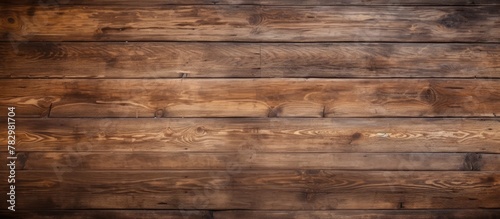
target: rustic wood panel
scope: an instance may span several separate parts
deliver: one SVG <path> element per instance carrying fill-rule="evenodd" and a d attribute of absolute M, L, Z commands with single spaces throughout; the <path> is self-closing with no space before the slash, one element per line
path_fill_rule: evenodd
<path fill-rule="evenodd" d="M 330 79 L 215 79 L 127 80 L 123 79 L 111 80 L 28 80 L 12 79 L 0 81 L 0 86 L 5 90 L 0 102 L 0 108 L 16 105 L 18 116 L 23 116 L 80 117 L 385 117 L 433 117 L 437 116 L 460 117 L 493 117 L 500 113 L 500 80 L 428 80 L 396 79 L 352 80 Z"/>
<path fill-rule="evenodd" d="M 366 7 L 344 6 L 301 7 L 285 6 L 253 6 L 249 5 L 237 6 L 222 5 L 218 6 L 167 6 L 157 7 L 79 6 L 12 6 L 1 10 L 0 41 L 239 41 L 266 42 L 283 41 L 303 42 L 326 41 L 370 41 L 429 42 L 500 42 L 500 29 L 497 18 L 500 10 L 500 6 L 454 7 L 417 7 L 413 6 L 401 7 L 379 6 Z"/>
<path fill-rule="evenodd" d="M 105 194 L 122 193 L 140 193 L 145 191 L 160 194 L 167 191 L 186 190 L 201 190 L 205 189 L 218 190 L 248 190 L 252 191 L 261 190 L 342 193 L 363 192 L 418 192 L 423 193 L 446 192 L 484 192 L 488 191 L 499 194 L 500 188 L 500 172 L 453 172 L 433 171 L 429 172 L 415 171 L 342 171 L 320 170 L 297 170 L 243 171 L 239 170 L 223 171 L 124 171 L 116 172 L 101 171 L 95 172 L 69 171 L 60 173 L 55 171 L 20 171 L 17 178 L 19 187 L 26 191 L 52 191 L 63 190 L 67 192 L 85 192 Z"/>
<path fill-rule="evenodd" d="M 425 152 L 475 152 L 500 153 L 500 120 L 496 119 L 404 119 L 364 118 L 360 119 L 346 118 L 322 119 L 279 119 L 275 118 L 265 119 L 224 118 L 214 119 L 200 118 L 164 119 L 17 119 L 17 145 L 25 151 L 114 152 L 121 151 L 148 152 L 235 152 L 249 147 L 258 152 Z M 0 142 L 7 142 L 6 133 L 0 133 Z"/>
<path fill-rule="evenodd" d="M 260 77 L 260 46 L 252 44 L 220 43 L 212 44 L 198 43 L 113 43 L 24 43 L 16 44 L 4 43 L 0 44 L 0 55 L 5 58 L 0 61 L 1 66 L 0 73 L 1 77 L 56 78 L 129 78 L 194 77 Z"/>
<path fill-rule="evenodd" d="M 380 210 L 376 211 L 370 210 L 335 210 L 333 211 L 220 211 L 214 212 L 214 218 L 228 218 L 251 219 L 259 218 L 274 219 L 307 219 L 311 218 L 320 219 L 329 219 L 333 218 L 338 219 L 370 219 L 374 218 L 379 219 L 440 219 L 444 218 L 465 219 L 479 218 L 486 219 L 496 219 L 500 214 L 500 210 Z"/>
<path fill-rule="evenodd" d="M 264 153 L 258 152 L 249 147 L 234 153 L 171 153 L 143 152 L 139 154 L 132 152 L 109 153 L 105 152 L 22 152 L 18 154 L 18 169 L 23 170 L 51 170 L 65 172 L 77 170 L 164 170 L 200 169 L 217 170 L 240 169 L 266 170 L 291 169 L 369 170 L 413 170 L 458 171 L 500 171 L 500 154 L 454 153 Z M 1 155 L 7 157 L 6 152 Z M 7 170 L 7 166 L 1 168 Z"/>
<path fill-rule="evenodd" d="M 217 191 L 209 190 L 182 190 L 158 193 L 154 193 L 145 191 L 140 193 L 130 194 L 116 192 L 115 194 L 81 192 L 73 193 L 62 190 L 45 192 L 41 191 L 20 191 L 18 195 L 19 199 L 19 209 L 43 210 L 48 209 L 154 209 L 217 210 L 229 210 L 233 209 L 242 210 L 322 210 L 345 209 L 365 209 L 369 210 L 392 209 L 446 209 L 499 208 L 500 196 L 496 192 L 473 193 L 462 192 L 458 193 L 443 192 L 429 193 L 395 193 L 391 192 L 383 193 L 321 193 L 299 192 L 267 191 L 263 190 L 255 191 Z"/>
<path fill-rule="evenodd" d="M 481 77 L 496 78 L 500 77 L 500 46 L 496 44 L 406 44 L 403 43 L 390 44 L 303 44 L 262 44 L 262 76 L 279 77 L 375 77 L 379 78 L 390 77 Z"/>
<path fill-rule="evenodd" d="M 180 210 L 182 209 L 174 210 L 84 210 L 86 211 L 78 210 L 39 210 L 35 211 L 27 209 L 25 210 L 19 210 L 13 213 L 12 212 L 0 211 L 0 216 L 3 218 L 14 218 L 13 215 L 17 218 L 44 219 L 81 219 L 104 218 L 135 219 L 214 219 L 211 212 L 202 210 Z"/>
<path fill-rule="evenodd" d="M 263 211 L 241 210 L 215 211 L 212 213 L 208 211 L 198 210 L 187 211 L 183 210 L 165 211 L 167 210 L 88 210 L 84 211 L 78 210 L 60 210 L 16 211 L 16 215 L 23 218 L 42 219 L 50 219 L 54 218 L 63 219 L 83 219 L 104 217 L 109 218 L 140 219 L 228 219 L 232 218 L 249 219 L 261 218 L 276 219 L 307 219 L 311 218 L 322 219 L 329 219 L 333 218 L 340 219 L 367 219 L 371 218 L 384 219 L 440 219 L 444 218 L 465 219 L 477 218 L 486 219 L 496 219 L 500 214 L 500 210 L 465 210 L 455 209 L 453 210 L 341 210 L 319 211 Z M 10 212 L 0 211 L 0 216 L 6 217 L 10 216 Z"/>
<path fill-rule="evenodd" d="M 146 0 L 140 1 L 118 0 L 62 0 L 57 1 L 45 0 L 36 1 L 30 0 L 5 0 L 0 3 L 0 5 L 9 5 L 15 4 L 24 5 L 39 5 L 43 6 L 62 5 L 143 5 L 153 5 L 157 6 L 170 5 L 222 5 L 231 4 L 272 5 L 312 5 L 316 6 L 337 5 L 357 5 L 361 6 L 366 5 L 458 5 L 462 6 L 471 5 L 497 5 L 500 3 L 495 0 L 438 0 L 440 1 L 432 0 L 372 0 L 368 1 L 364 0 L 167 0 Z"/>
<path fill-rule="evenodd" d="M 147 42 L 113 43 L 87 43 L 67 42 L 63 43 L 41 42 L 15 42 L 11 43 L 0 43 L 0 54 L 3 58 L 0 62 L 0 77 L 7 78 L 166 78 L 193 77 L 358 77 L 477 77 L 500 78 L 500 44 L 416 44 L 394 43 L 378 44 L 374 43 L 360 44 L 345 43 L 335 44 L 324 44 L 310 43 L 294 44 L 286 43 L 282 44 L 214 43 L 169 43 Z"/>

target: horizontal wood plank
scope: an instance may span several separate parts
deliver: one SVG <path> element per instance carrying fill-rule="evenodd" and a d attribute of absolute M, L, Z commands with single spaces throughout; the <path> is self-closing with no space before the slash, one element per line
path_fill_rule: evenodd
<path fill-rule="evenodd" d="M 18 117 L 39 117 L 43 116 L 58 117 L 238 117 L 437 117 L 494 117 L 500 114 L 500 80 L 451 80 L 375 79 L 371 80 L 313 79 L 200 79 L 100 80 L 89 79 L 85 80 L 70 79 L 58 80 L 35 80 L 9 79 L 0 81 L 0 86 L 5 91 L 0 99 L 0 107 L 4 110 L 8 107 L 15 106 Z"/>
<path fill-rule="evenodd" d="M 139 43 L 35 43 L 11 43 L 0 43 L 0 53 L 4 59 L 0 61 L 4 68 L 0 70 L 1 77 L 57 78 L 155 78 L 172 77 L 176 78 L 185 77 L 260 77 L 261 73 L 260 66 L 260 46 L 252 44 L 220 43 L 209 44 L 195 43 L 157 43 L 153 42 Z"/>
<path fill-rule="evenodd" d="M 444 218 L 465 219 L 477 218 L 486 219 L 496 219 L 500 214 L 500 210 L 493 209 L 467 210 L 454 209 L 452 210 L 447 209 L 445 210 L 351 210 L 307 211 L 263 211 L 241 210 L 215 211 L 211 214 L 207 211 L 197 210 L 119 210 L 56 210 L 20 211 L 12 212 L 0 211 L 0 215 L 4 218 L 17 217 L 37 219 L 50 219 L 54 218 L 63 219 L 83 219 L 104 217 L 109 218 L 140 219 L 237 219 L 253 219 L 257 218 L 278 219 L 307 219 L 311 218 L 320 219 L 329 219 L 333 218 L 340 219 L 420 219 L 440 219 Z"/>
<path fill-rule="evenodd" d="M 38 5 L 42 6 L 69 5 L 139 5 L 143 6 L 148 5 L 160 6 L 167 5 L 243 5 L 247 4 L 254 5 L 311 5 L 315 6 L 334 5 L 357 5 L 361 6 L 368 5 L 437 5 L 435 6 L 444 5 L 497 5 L 500 3 L 495 0 L 438 0 L 405 0 L 401 1 L 389 0 L 372 0 L 368 1 L 364 0 L 294 0 L 167 0 L 146 0 L 140 1 L 118 0 L 74 0 L 54 1 L 44 0 L 40 1 L 26 0 L 5 0 L 0 3 L 0 5 Z"/>
<path fill-rule="evenodd" d="M 307 219 L 311 218 L 320 219 L 389 219 L 440 219 L 444 218 L 463 219 L 481 218 L 484 219 L 494 219 L 500 217 L 500 210 L 486 210 L 481 210 L 344 210 L 322 211 L 220 211 L 214 212 L 214 218 L 227 218 L 250 219 L 260 218 L 273 219 Z"/>
<path fill-rule="evenodd" d="M 263 190 L 283 191 L 347 193 L 358 192 L 402 192 L 406 193 L 417 192 L 421 193 L 450 192 L 458 193 L 463 192 L 500 192 L 500 172 L 477 172 L 471 171 L 467 172 L 431 171 L 343 171 L 321 170 L 270 170 L 266 171 L 240 170 L 236 169 L 224 171 L 150 171 L 146 170 L 132 171 L 68 171 L 64 172 L 50 171 L 19 171 L 16 177 L 16 186 L 26 191 L 56 191 L 63 190 L 67 192 L 84 192 L 104 194 L 125 193 L 131 194 L 144 192 L 160 194 L 167 191 L 186 190 L 202 190 L 206 189 L 222 191 L 227 190 L 248 190 L 252 191 Z"/>
<path fill-rule="evenodd" d="M 17 146 L 26 152 L 33 151 L 101 152 L 145 152 L 237 152 L 247 148 L 260 152 L 440 152 L 473 152 L 500 153 L 500 120 L 496 119 L 409 119 L 363 118 L 359 119 L 349 118 L 320 119 L 284 118 L 237 118 L 221 118 L 213 119 L 201 118 L 165 119 L 83 119 L 61 118 L 40 119 L 20 118 L 16 120 L 16 130 Z M 0 142 L 7 142 L 7 132 L 1 132 Z"/>
<path fill-rule="evenodd" d="M 0 62 L 0 77 L 5 78 L 171 78 L 212 77 L 216 78 L 227 77 L 317 77 L 429 77 L 500 78 L 500 44 L 378 44 L 374 43 L 362 44 L 343 43 L 339 44 L 319 44 L 315 43 L 287 44 L 266 43 L 262 44 L 234 43 L 177 43 L 141 42 L 119 43 L 87 43 L 67 42 L 63 43 L 39 42 L 14 42 L 10 43 L 0 43 L 0 54 L 3 58 Z"/>
<path fill-rule="evenodd" d="M 9 211 L 0 211 L 0 216 L 3 218 L 19 218 L 42 219 L 80 219 L 103 218 L 137 219 L 214 219 L 209 211 L 203 210 L 126 210 L 44 210 L 32 210 L 27 209 L 23 210 L 16 210 L 15 212 Z"/>
<path fill-rule="evenodd" d="M 98 152 L 21 152 L 17 154 L 18 170 L 52 170 L 62 172 L 77 170 L 182 170 L 196 169 L 213 170 L 243 169 L 264 170 L 293 169 L 367 170 L 425 170 L 448 171 L 500 171 L 500 154 L 452 153 L 263 153 L 247 148 L 234 153 L 172 153 L 144 152 L 140 153 L 128 152 L 112 153 Z M 1 156 L 8 157 L 5 152 Z M 6 165 L 2 170 L 8 170 Z"/>
<path fill-rule="evenodd" d="M 437 8 L 408 6 L 404 7 L 379 6 L 365 7 L 343 6 L 323 6 L 319 7 L 303 6 L 254 6 L 250 5 L 236 6 L 225 5 L 215 6 L 198 6 L 129 7 L 109 6 L 54 6 L 50 7 L 36 6 L 14 6 L 5 8 L 0 11 L 0 41 L 143 41 L 201 41 L 304 42 L 372 41 L 383 42 L 393 41 L 408 42 L 500 42 L 500 27 L 497 22 L 497 17 L 500 10 L 499 6 L 456 7 L 446 6 Z"/>
<path fill-rule="evenodd" d="M 131 194 L 124 193 L 106 194 L 83 192 L 72 193 L 63 190 L 46 192 L 38 191 L 18 191 L 17 196 L 19 209 L 41 210 L 50 209 L 169 209 L 176 210 L 180 209 L 189 210 L 273 210 L 322 210 L 345 209 L 365 209 L 369 210 L 392 209 L 458 209 L 499 208 L 500 198 L 498 192 L 478 193 L 468 193 L 464 192 L 458 193 L 445 192 L 427 193 L 396 193 L 392 192 L 382 193 L 320 193 L 298 192 L 268 191 L 263 190 L 255 191 L 218 191 L 207 189 L 209 190 L 182 190 L 158 193 L 150 193 L 146 192 Z"/>

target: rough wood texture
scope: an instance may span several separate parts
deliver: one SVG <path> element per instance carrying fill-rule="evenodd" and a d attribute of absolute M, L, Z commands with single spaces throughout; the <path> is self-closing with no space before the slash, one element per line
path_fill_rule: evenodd
<path fill-rule="evenodd" d="M 335 5 L 357 5 L 361 6 L 368 5 L 472 5 L 497 5 L 500 3 L 496 0 L 432 0 L 361 0 L 167 0 L 144 0 L 140 1 L 120 0 L 61 0 L 57 1 L 45 0 L 3 0 L 0 4 L 9 5 L 15 4 L 24 5 L 30 4 L 33 5 L 49 6 L 56 5 L 134 5 L 155 5 L 159 6 L 166 5 L 218 5 L 232 4 L 236 5 L 240 4 L 263 5 L 312 5 L 316 6 Z"/>
<path fill-rule="evenodd" d="M 85 219 L 106 218 L 129 219 L 213 219 L 212 213 L 208 211 L 196 210 L 190 210 L 188 211 L 179 209 L 177 210 L 153 210 L 155 211 L 147 210 L 84 210 L 86 211 L 78 210 L 39 210 L 35 211 L 27 209 L 25 210 L 16 211 L 14 215 L 12 212 L 0 211 L 0 216 L 3 218 L 19 218 L 42 219 Z"/>
<path fill-rule="evenodd" d="M 220 5 L 222 6 L 168 6 L 156 7 L 80 6 L 14 6 L 5 8 L 0 11 L 0 41 L 249 41 L 255 42 L 268 41 L 310 42 L 319 41 L 367 41 L 434 42 L 500 42 L 500 27 L 497 22 L 500 6 L 454 7 L 399 7 L 379 6 L 365 7 L 345 6 L 301 7 L 285 6 L 252 6 L 248 5 L 238 6 Z"/>
<path fill-rule="evenodd" d="M 359 119 L 345 118 L 323 119 L 282 119 L 276 118 L 254 119 L 230 118 L 210 119 L 204 118 L 180 119 L 58 119 L 18 119 L 17 139 L 19 147 L 24 151 L 117 152 L 155 152 L 234 152 L 248 148 L 260 152 L 459 152 L 500 153 L 500 120 L 496 119 L 403 119 L 363 118 Z M 7 142 L 6 132 L 0 134 L 0 142 Z"/>
<path fill-rule="evenodd" d="M 63 190 L 67 192 L 84 192 L 105 194 L 120 193 L 140 193 L 144 191 L 160 194 L 167 191 L 186 190 L 201 190 L 205 189 L 218 190 L 246 190 L 253 191 L 262 190 L 285 191 L 346 193 L 359 192 L 391 192 L 400 193 L 417 192 L 424 193 L 447 192 L 453 193 L 466 192 L 483 192 L 487 191 L 498 194 L 500 190 L 500 172 L 487 172 L 399 171 L 343 171 L 321 170 L 292 170 L 244 171 L 236 169 L 229 171 L 141 171 L 101 171 L 95 172 L 83 171 L 68 171 L 64 172 L 50 171 L 20 171 L 18 177 L 19 181 L 18 185 L 25 191 L 46 191 Z"/>
<path fill-rule="evenodd" d="M 8 212 L 4 203 L 0 218 L 71 218 L 264 219 L 352 218 L 357 219 L 439 219 L 446 218 L 467 219 L 500 218 L 500 93 L 500 0 L 152 0 L 136 1 L 114 0 L 5 0 L 0 3 L 0 120 L 6 121 L 8 107 L 16 107 L 16 212 Z M 0 123 L 0 146 L 7 143 L 6 123 Z M 3 176 L 10 174 L 10 167 L 4 164 L 0 169 Z M 8 189 L 7 180 L 1 179 L 0 187 Z M 6 159 L 8 151 L 3 150 L 0 156 Z"/>
<path fill-rule="evenodd" d="M 190 170 L 201 169 L 216 170 L 239 169 L 268 170 L 277 169 L 320 169 L 343 170 L 418 170 L 463 171 L 500 171 L 500 154 L 450 153 L 266 153 L 258 152 L 250 148 L 245 148 L 237 152 L 231 153 L 165 153 L 143 152 L 139 154 L 132 152 L 109 153 L 105 152 L 24 152 L 18 153 L 18 168 L 22 170 L 50 170 L 66 172 L 76 170 L 181 170 L 186 169 Z M 2 156 L 7 157 L 5 152 Z M 7 169 L 7 165 L 3 169 Z"/>
<path fill-rule="evenodd" d="M 412 44 L 388 43 L 384 44 L 370 43 L 357 44 L 347 43 L 336 44 L 316 43 L 295 44 L 285 43 L 281 44 L 269 43 L 258 44 L 240 43 L 160 43 L 156 42 L 102 43 L 80 43 L 72 42 L 60 43 L 15 42 L 11 43 L 0 43 L 0 54 L 3 58 L 0 62 L 0 77 L 7 78 L 132 78 L 229 77 L 369 77 L 373 78 L 388 77 L 459 77 L 500 78 L 500 44 Z"/>
<path fill-rule="evenodd" d="M 113 194 L 103 193 L 78 192 L 74 193 L 62 190 L 42 191 L 20 191 L 18 195 L 19 199 L 19 209 L 43 210 L 48 209 L 168 209 L 203 210 L 207 209 L 216 210 L 251 210 L 255 209 L 264 210 L 322 210 L 345 209 L 364 209 L 368 210 L 383 209 L 440 209 L 499 208 L 500 196 L 496 193 L 489 192 L 475 193 L 462 192 L 458 193 L 445 193 L 441 192 L 431 193 L 395 193 L 391 192 L 383 193 L 322 193 L 300 192 L 268 191 L 263 190 L 255 191 L 216 191 L 209 189 L 204 190 L 181 190 L 168 192 L 156 193 L 145 191 L 140 193 L 130 194 L 117 192 Z"/>
<path fill-rule="evenodd" d="M 319 219 L 370 219 L 374 218 L 379 219 L 441 219 L 445 218 L 462 219 L 471 219 L 475 218 L 488 219 L 496 219 L 500 214 L 500 210 L 381 210 L 377 211 L 361 210 L 337 210 L 333 211 L 220 211 L 214 212 L 214 218 L 227 218 L 250 219 L 260 218 L 273 219 L 308 219 L 312 218 Z"/>
<path fill-rule="evenodd" d="M 235 79 L 216 79 L 128 80 L 122 79 L 110 80 L 29 80 L 11 79 L 0 81 L 0 86 L 5 90 L 0 105 L 4 111 L 9 106 L 16 105 L 18 117 L 34 116 L 67 117 L 417 117 L 433 117 L 437 116 L 458 117 L 493 117 L 500 114 L 500 80 L 419 80 L 399 79 L 351 80 L 329 79 L 263 79 L 257 80 Z"/>

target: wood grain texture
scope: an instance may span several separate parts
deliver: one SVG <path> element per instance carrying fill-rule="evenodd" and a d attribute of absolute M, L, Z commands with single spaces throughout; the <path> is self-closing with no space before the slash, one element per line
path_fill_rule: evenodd
<path fill-rule="evenodd" d="M 500 44 L 422 44 L 388 43 L 384 44 L 370 43 L 344 43 L 336 44 L 318 43 L 284 44 L 268 43 L 253 44 L 245 43 L 175 43 L 143 42 L 117 43 L 88 43 L 66 42 L 61 43 L 43 42 L 15 42 L 11 43 L 0 43 L 0 54 L 3 58 L 0 62 L 0 77 L 5 78 L 171 78 L 212 77 L 216 78 L 233 77 L 366 77 L 372 78 L 393 77 L 429 77 L 500 78 Z"/>
<path fill-rule="evenodd" d="M 32 43 L 10 44 L 4 43 L 0 44 L 0 55 L 5 58 L 0 62 L 0 73 L 1 77 L 54 78 L 155 78 L 172 77 L 176 78 L 185 77 L 260 77 L 260 46 L 252 44 L 218 43 L 214 44 L 198 43 L 111 43 Z"/>
<path fill-rule="evenodd" d="M 107 194 L 80 192 L 73 193 L 62 190 L 45 192 L 41 191 L 19 191 L 19 210 L 70 209 L 160 209 L 211 210 L 321 210 L 348 209 L 363 209 L 370 210 L 393 209 L 463 209 L 486 208 L 499 208 L 500 196 L 496 192 L 482 193 L 469 193 L 465 192 L 455 193 L 447 192 L 425 193 L 396 193 L 392 192 L 382 193 L 321 193 L 299 192 L 269 191 L 262 190 L 256 191 L 217 191 L 209 190 L 182 190 L 158 193 L 152 193 L 144 192 L 132 194 L 121 193 Z"/>
<path fill-rule="evenodd" d="M 18 163 L 17 168 L 21 170 L 52 170 L 62 172 L 78 170 L 199 170 L 226 170 L 230 169 L 261 170 L 320 169 L 343 170 L 424 170 L 447 171 L 500 171 L 500 154 L 452 153 L 261 153 L 249 148 L 233 153 L 171 153 L 143 152 L 139 154 L 132 152 L 109 153 L 104 152 L 21 152 L 17 154 Z M 8 170 L 6 165 L 2 170 Z M 4 157 L 8 154 L 3 153 Z"/>
<path fill-rule="evenodd" d="M 192 210 L 188 211 L 180 209 L 176 210 L 106 210 L 39 210 L 35 211 L 27 209 L 14 212 L 0 211 L 0 216 L 3 218 L 19 218 L 42 219 L 84 219 L 107 218 L 132 219 L 214 219 L 214 218 L 209 211 L 197 210 Z"/>
<path fill-rule="evenodd" d="M 279 41 L 308 42 L 368 41 L 431 42 L 500 42 L 500 29 L 497 18 L 500 10 L 499 6 L 455 7 L 420 7 L 410 6 L 402 7 L 378 6 L 366 7 L 344 6 L 324 6 L 320 7 L 300 6 L 259 6 L 243 5 L 237 6 L 222 5 L 218 6 L 165 6 L 159 7 L 79 6 L 11 6 L 0 11 L 0 41 L 159 41 L 230 41 L 275 42 Z"/>
<path fill-rule="evenodd" d="M 0 100 L 0 107 L 5 111 L 6 107 L 15 106 L 18 117 L 38 117 L 42 116 L 59 117 L 275 117 L 448 117 L 494 117 L 500 113 L 500 80 L 446 80 L 378 79 L 368 80 L 315 79 L 184 79 L 128 80 L 124 79 L 108 80 L 34 80 L 9 79 L 0 81 L 4 93 Z"/>
<path fill-rule="evenodd" d="M 69 171 L 61 173 L 54 171 L 20 171 L 15 179 L 19 181 L 16 185 L 27 191 L 56 191 L 63 190 L 67 192 L 84 192 L 104 194 L 123 193 L 131 194 L 144 192 L 160 194 L 167 191 L 186 190 L 200 190 L 207 189 L 220 191 L 225 190 L 243 190 L 256 191 L 261 190 L 311 192 L 349 193 L 364 192 L 385 192 L 406 193 L 417 192 L 421 193 L 452 192 L 456 193 L 465 192 L 490 192 L 500 194 L 500 172 L 465 172 L 433 171 L 429 172 L 421 171 L 348 171 L 316 170 L 279 170 L 257 171 L 248 170 L 216 171 L 141 171 Z"/>
<path fill-rule="evenodd" d="M 393 44 L 388 43 L 384 44 L 313 44 L 304 43 L 300 44 L 262 44 L 262 76 L 277 77 L 371 77 L 375 78 L 394 77 L 482 77 L 495 78 L 500 77 L 500 46 L 496 44 L 486 44 L 482 45 L 476 44 L 407 44 L 403 43 Z"/>
<path fill-rule="evenodd" d="M 468 5 L 472 6 L 477 5 L 498 5 L 499 1 L 493 0 L 438 0 L 440 1 L 432 0 L 372 0 L 368 1 L 364 0 L 167 0 L 146 0 L 140 1 L 118 0 L 68 0 L 60 1 L 42 0 L 38 1 L 30 0 L 3 0 L 0 5 L 39 5 L 43 6 L 64 5 L 140 5 L 142 6 L 147 5 L 151 6 L 176 5 L 237 5 L 241 4 L 260 5 L 311 5 L 315 6 L 336 5 L 356 5 L 360 6 L 369 5 L 448 5 Z"/>
<path fill-rule="evenodd" d="M 488 219 L 495 219 L 500 215 L 500 211 L 495 209 L 465 210 L 456 209 L 452 210 L 445 210 L 345 210 L 313 211 L 263 211 L 241 210 L 215 211 L 211 214 L 209 211 L 195 210 L 190 211 L 182 210 L 176 210 L 172 211 L 164 210 L 88 210 L 84 211 L 78 210 L 62 210 L 16 211 L 15 215 L 23 218 L 42 219 L 50 219 L 54 218 L 63 219 L 84 219 L 104 217 L 109 218 L 140 219 L 237 219 L 253 219 L 257 218 L 280 219 L 307 219 L 311 218 L 320 219 L 329 219 L 333 218 L 340 219 L 434 219 L 450 218 L 459 219 L 471 219 L 475 218 Z M 0 211 L 0 215 L 4 218 L 13 218 L 11 212 Z"/>
<path fill-rule="evenodd" d="M 411 152 L 471 152 L 500 153 L 500 120 L 496 119 L 404 119 L 364 118 L 360 119 L 346 118 L 322 119 L 279 118 L 259 119 L 230 118 L 210 119 L 205 118 L 161 119 L 82 119 L 53 118 L 49 119 L 17 119 L 17 144 L 24 152 L 35 151 L 100 152 L 214 152 L 234 152 L 249 149 L 259 152 Z M 1 132 L 0 142 L 7 142 L 6 132 Z"/>
<path fill-rule="evenodd" d="M 481 218 L 482 219 L 494 219 L 500 216 L 500 210 L 377 210 L 335 210 L 333 211 L 220 211 L 214 212 L 214 218 L 227 218 L 250 219 L 258 218 L 277 219 L 307 219 L 311 218 L 320 219 L 376 219 L 440 219 L 444 218 L 465 219 Z"/>

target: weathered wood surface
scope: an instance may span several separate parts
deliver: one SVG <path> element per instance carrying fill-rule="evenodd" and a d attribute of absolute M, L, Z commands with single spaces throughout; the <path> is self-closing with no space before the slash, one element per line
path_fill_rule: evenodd
<path fill-rule="evenodd" d="M 65 118 L 43 119 L 25 119 L 17 119 L 17 145 L 24 151 L 114 152 L 195 152 L 235 152 L 248 148 L 260 152 L 420 152 L 469 152 L 500 153 L 500 119 L 410 119 L 360 118 L 308 119 L 294 118 L 285 119 L 275 118 L 264 119 L 242 118 L 221 118 L 215 119 L 199 118 L 187 119 L 71 119 Z M 0 142 L 7 142 L 6 132 L 0 134 Z"/>
<path fill-rule="evenodd" d="M 344 80 L 338 79 L 182 79 L 128 80 L 124 79 L 108 80 L 78 80 L 74 79 L 54 80 L 34 80 L 11 79 L 0 81 L 0 86 L 5 91 L 0 99 L 0 107 L 16 106 L 18 117 L 38 117 L 42 116 L 59 117 L 437 117 L 494 117 L 500 114 L 500 80 L 452 80 L 428 79 L 424 80 L 402 79 Z"/>
<path fill-rule="evenodd" d="M 26 191 L 49 191 L 84 192 L 104 194 L 125 193 L 133 194 L 142 192 L 157 193 L 180 190 L 201 190 L 205 189 L 218 190 L 245 190 L 254 191 L 261 190 L 311 192 L 347 193 L 358 192 L 391 192 L 400 193 L 417 192 L 424 193 L 447 192 L 453 193 L 468 192 L 490 192 L 500 194 L 500 172 L 419 171 L 343 171 L 321 170 L 275 170 L 259 171 L 234 169 L 227 171 L 188 171 L 184 170 L 176 171 L 116 171 L 112 172 L 106 171 L 67 171 L 63 172 L 51 171 L 19 171 L 17 178 L 19 187 Z"/>
<path fill-rule="evenodd" d="M 227 190 L 219 191 L 208 189 L 202 190 L 181 190 L 158 193 L 146 191 L 132 194 L 116 192 L 112 194 L 108 193 L 84 192 L 67 192 L 63 190 L 55 191 L 19 191 L 19 210 L 70 209 L 174 209 L 197 210 L 311 210 L 357 209 L 378 210 L 383 209 L 458 209 L 483 208 L 499 208 L 500 198 L 497 192 L 470 193 L 466 192 L 454 193 L 445 192 L 425 193 L 398 193 L 392 192 L 382 193 L 378 192 L 372 193 L 322 193 L 300 192 L 272 191 L 261 190 L 255 191 L 231 191 Z"/>
<path fill-rule="evenodd" d="M 500 42 L 500 28 L 498 24 L 499 6 L 456 7 L 446 6 L 442 7 L 406 6 L 397 7 L 385 6 L 360 7 L 354 6 L 324 6 L 320 7 L 304 6 L 254 6 L 248 5 L 232 6 L 228 5 L 212 6 L 190 6 L 133 7 L 119 6 L 15 6 L 3 8 L 0 12 L 0 41 L 179 41 L 202 41 L 301 42 L 375 41 L 382 42 L 394 41 L 405 42 Z"/>
<path fill-rule="evenodd" d="M 172 210 L 99 210 L 48 210 L 44 209 L 35 211 L 27 209 L 23 210 L 18 210 L 15 212 L 0 211 L 0 217 L 5 218 L 18 218 L 41 219 L 83 219 L 106 218 L 129 219 L 214 219 L 210 211 L 202 210 L 184 210 L 180 209 Z"/>
<path fill-rule="evenodd" d="M 0 77 L 5 78 L 170 78 L 213 77 L 217 78 L 230 77 L 343 77 L 368 77 L 372 78 L 391 77 L 431 77 L 500 78 L 500 44 L 424 44 L 388 43 L 383 44 L 373 43 L 350 43 L 332 44 L 322 43 L 284 44 L 266 43 L 259 44 L 239 43 L 162 43 L 157 42 L 101 43 L 89 43 L 67 42 L 60 43 L 42 42 L 15 42 L 11 43 L 0 43 L 0 67 Z"/>
<path fill-rule="evenodd" d="M 425 0 L 372 0 L 368 1 L 364 0 L 167 0 L 144 0 L 140 1 L 120 0 L 47 0 L 36 1 L 30 0 L 3 0 L 0 5 L 36 5 L 43 6 L 66 5 L 135 5 L 153 5 L 157 6 L 170 5 L 241 5 L 247 4 L 252 5 L 310 5 L 317 6 L 340 5 L 355 5 L 359 6 L 380 5 L 452 5 L 464 6 L 487 5 L 496 5 L 500 4 L 497 0 Z"/>
<path fill-rule="evenodd" d="M 65 172 L 76 170 L 198 170 L 202 169 L 209 170 L 226 170 L 230 169 L 261 170 L 319 169 L 342 170 L 406 170 L 461 171 L 500 171 L 500 154 L 454 153 L 263 153 L 254 150 L 250 147 L 231 153 L 195 153 L 191 152 L 179 153 L 142 152 L 138 154 L 133 152 L 88 152 L 84 151 L 72 152 L 20 152 L 17 156 L 17 168 L 21 170 L 51 170 Z M 8 157 L 5 152 L 1 156 Z M 7 165 L 1 169 L 7 170 Z"/>
<path fill-rule="evenodd" d="M 369 210 L 335 210 L 333 211 L 220 211 L 214 212 L 214 218 L 227 218 L 250 219 L 260 218 L 273 219 L 308 219 L 312 218 L 319 219 L 368 219 L 372 218 L 381 219 L 441 219 L 445 218 L 464 219 L 480 218 L 483 219 L 496 219 L 500 214 L 500 210 L 381 210 L 377 211 Z"/>
<path fill-rule="evenodd" d="M 201 210 L 186 210 L 181 209 L 177 210 L 88 210 L 84 211 L 78 210 L 60 210 L 16 211 L 15 215 L 19 218 L 42 219 L 50 219 L 54 218 L 63 219 L 84 219 L 104 217 L 109 218 L 140 219 L 237 219 L 253 219 L 257 218 L 278 219 L 308 219 L 312 218 L 319 219 L 367 219 L 371 218 L 384 219 L 440 219 L 444 218 L 465 219 L 479 218 L 484 219 L 496 219 L 500 214 L 500 210 L 491 209 L 473 210 L 450 209 L 442 210 L 334 210 L 312 211 L 264 211 L 242 210 L 213 211 L 213 212 Z M 11 212 L 0 211 L 1 218 L 13 218 Z"/>

